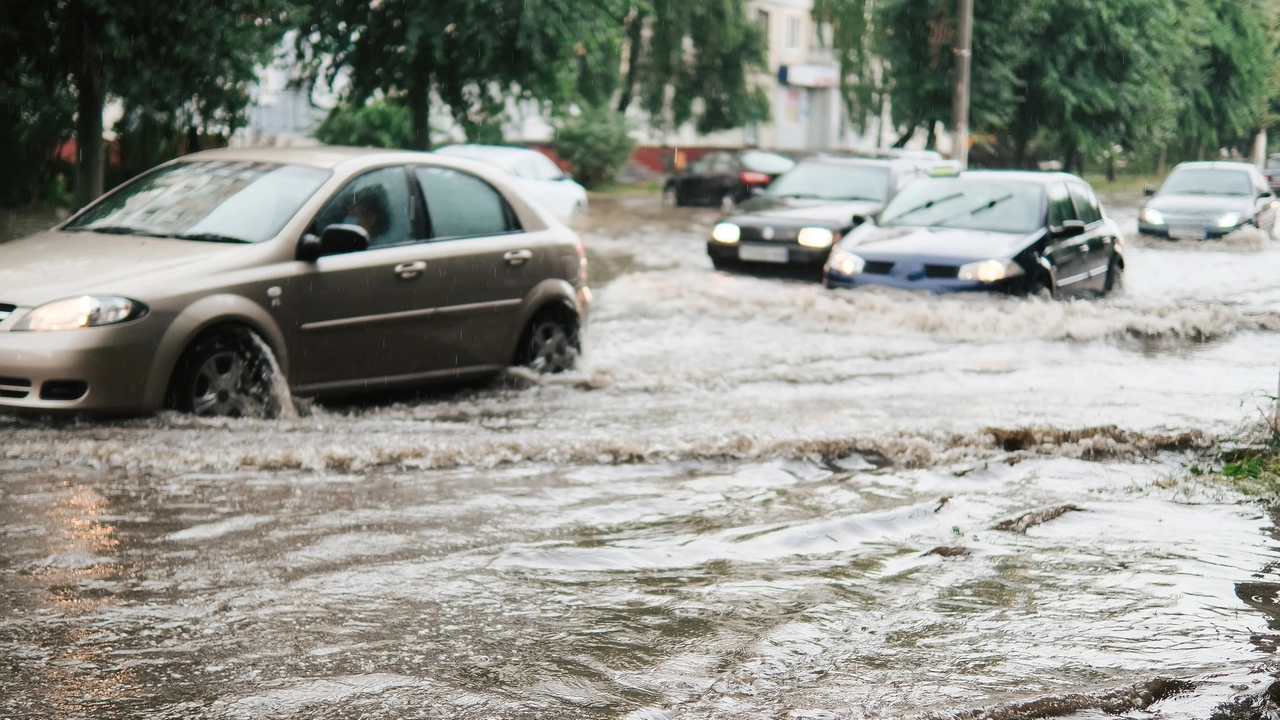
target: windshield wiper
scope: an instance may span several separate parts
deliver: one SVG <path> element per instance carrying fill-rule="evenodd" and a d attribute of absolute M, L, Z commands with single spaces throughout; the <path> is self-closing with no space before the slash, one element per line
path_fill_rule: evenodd
<path fill-rule="evenodd" d="M 237 244 L 252 244 L 252 241 L 241 238 L 214 233 L 196 233 L 194 234 L 182 234 L 169 236 L 178 239 Z"/>
<path fill-rule="evenodd" d="M 129 226 L 81 226 L 77 227 L 67 228 L 69 231 L 80 232 L 92 232 L 106 234 L 129 235 L 164 238 L 169 236 L 161 233 L 157 233 Z"/>
<path fill-rule="evenodd" d="M 1010 194 L 988 201 L 971 210 L 946 217 L 930 224 L 928 227 L 935 227 L 940 226 L 966 213 L 971 216 L 992 209 L 1001 203 L 1013 198 L 1014 196 L 1011 192 Z"/>
<path fill-rule="evenodd" d="M 884 221 L 886 223 L 898 220 L 914 213 L 934 207 L 935 205 L 947 202 L 964 197 L 964 192 L 960 192 L 940 198 L 932 199 L 922 204 L 912 208 Z"/>

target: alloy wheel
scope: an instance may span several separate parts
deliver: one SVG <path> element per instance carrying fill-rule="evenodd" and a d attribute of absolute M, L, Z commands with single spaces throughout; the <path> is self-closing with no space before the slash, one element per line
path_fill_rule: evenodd
<path fill-rule="evenodd" d="M 255 377 L 258 373 L 257 363 L 238 352 L 228 349 L 209 356 L 196 372 L 192 388 L 191 408 L 193 413 L 198 416 L 256 417 L 264 416 L 268 401 L 261 381 Z"/>
<path fill-rule="evenodd" d="M 559 323 L 548 321 L 536 325 L 530 336 L 527 366 L 540 373 L 551 374 L 563 372 L 572 368 L 576 357 L 576 352 L 568 335 Z"/>

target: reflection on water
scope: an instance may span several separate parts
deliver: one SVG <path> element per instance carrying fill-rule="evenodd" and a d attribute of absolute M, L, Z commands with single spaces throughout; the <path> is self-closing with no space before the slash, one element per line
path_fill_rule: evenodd
<path fill-rule="evenodd" d="M 425 702 L 446 717 L 688 718 L 903 716 L 1090 693 L 1173 677 L 1196 682 L 1194 690 L 1158 703 L 1168 718 L 1256 690 L 1257 638 L 1272 632 L 1238 595 L 1238 584 L 1280 581 L 1270 518 L 1230 497 L 1168 488 L 1175 458 L 1159 464 L 1099 464 L 1049 459 L 955 470 L 849 470 L 807 462 L 673 464 L 376 473 L 363 476 L 253 472 L 165 479 L 94 473 L 61 490 L 46 475 L 7 471 L 1 525 L 10 536 L 0 553 L 9 611 L 0 637 L 0 662 L 13 670 L 0 715 L 38 707 L 63 712 L 58 697 L 84 693 L 102 712 L 156 717 L 401 717 Z M 66 554 L 64 529 L 88 552 L 114 554 L 122 584 L 114 600 L 65 608 L 62 591 L 37 578 Z M 114 533 L 81 522 L 112 497 Z"/>

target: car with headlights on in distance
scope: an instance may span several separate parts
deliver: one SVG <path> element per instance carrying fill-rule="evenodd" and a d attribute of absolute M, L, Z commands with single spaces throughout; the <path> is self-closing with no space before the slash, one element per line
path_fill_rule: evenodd
<path fill-rule="evenodd" d="M 936 174 L 955 174 L 957 165 L 928 159 L 884 159 L 817 156 L 802 161 L 794 168 L 777 178 L 763 194 L 744 203 L 727 214 L 713 229 L 706 249 L 716 269 L 788 268 L 819 275 L 832 247 L 842 236 L 880 210 L 885 204 L 913 181 Z"/>
<path fill-rule="evenodd" d="M 207 416 L 260 416 L 281 408 L 282 382 L 294 393 L 313 395 L 391 388 L 494 374 L 514 364 L 554 373 L 572 366 L 590 299 L 583 248 L 577 236 L 491 165 L 432 154 L 321 146 L 313 149 L 243 149 L 200 152 L 163 165 L 117 188 L 50 231 L 0 245 L 0 410 L 138 415 L 167 407 Z"/>
<path fill-rule="evenodd" d="M 1274 232 L 1279 204 L 1265 175 L 1251 164 L 1236 162 L 1189 162 L 1180 164 L 1175 168 L 1157 191 L 1147 189 L 1149 198 L 1139 212 L 1139 230 L 1142 234 L 1176 240 L 1203 240 L 1220 238 L 1242 228 L 1255 227 L 1269 234 Z"/>
<path fill-rule="evenodd" d="M 1121 287 L 1124 269 L 1123 236 L 1117 223 L 1108 217 L 1092 188 L 1083 180 L 1070 174 L 1005 171 L 970 171 L 951 178 L 931 178 L 911 184 L 889 202 L 876 218 L 847 234 L 830 253 L 824 274 L 827 287 L 887 286 L 933 292 L 986 291 L 1053 297 L 1104 293 Z"/>

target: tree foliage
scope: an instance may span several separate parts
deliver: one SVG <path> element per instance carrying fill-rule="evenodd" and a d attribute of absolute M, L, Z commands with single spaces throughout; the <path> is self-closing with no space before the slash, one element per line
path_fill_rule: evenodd
<path fill-rule="evenodd" d="M 7 122 L 10 117 L 31 118 L 35 154 L 52 153 L 49 143 L 69 136 L 71 127 L 68 99 L 74 100 L 78 126 L 75 131 L 79 153 L 78 195 L 83 203 L 101 192 L 103 173 L 101 115 L 107 98 L 119 98 L 127 108 L 120 130 L 124 132 L 158 121 L 175 127 L 185 124 L 234 128 L 249 100 L 245 85 L 255 78 L 257 64 L 270 55 L 287 22 L 287 0 L 222 0 L 216 4 L 197 0 L 50 0 L 46 2 L 7 2 L 0 5 L 0 30 L 4 35 L 0 57 L 0 106 Z"/>
<path fill-rule="evenodd" d="M 1265 0 L 984 0 L 975 3 L 971 120 L 976 137 L 994 139 L 996 155 L 1021 165 L 1035 147 L 1075 165 L 1084 157 L 1111 156 L 1116 145 L 1125 150 L 1179 148 L 1186 154 L 1247 142 L 1259 129 L 1274 126 L 1280 116 L 1280 102 L 1271 103 L 1280 88 L 1277 42 L 1280 36 L 1275 4 Z M 956 0 L 814 0 L 814 18 L 833 26 L 834 50 L 843 70 L 845 104 L 856 125 L 876 111 L 881 92 L 888 96 L 895 124 L 909 135 L 916 126 L 950 121 L 955 66 Z"/>
<path fill-rule="evenodd" d="M 332 109 L 313 134 L 317 139 L 326 144 L 362 147 L 393 148 L 410 148 L 414 142 L 413 114 L 403 104 L 378 99 L 358 107 L 341 104 Z"/>
<path fill-rule="evenodd" d="M 636 144 L 629 136 L 624 117 L 604 106 L 586 108 L 579 116 L 566 119 L 556 133 L 553 144 L 556 154 L 571 163 L 575 179 L 588 188 L 595 188 L 613 182 L 618 172 L 628 160 Z"/>

